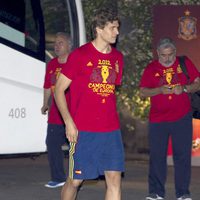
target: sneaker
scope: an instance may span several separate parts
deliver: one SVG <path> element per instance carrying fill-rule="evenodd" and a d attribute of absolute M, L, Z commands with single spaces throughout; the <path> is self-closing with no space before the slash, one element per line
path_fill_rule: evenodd
<path fill-rule="evenodd" d="M 149 194 L 146 198 L 146 200 L 164 200 L 164 198 L 156 194 Z"/>
<path fill-rule="evenodd" d="M 63 186 L 65 183 L 66 182 L 61 182 L 49 181 L 46 185 L 45 183 L 45 187 L 51 188 L 55 188 Z"/>
<path fill-rule="evenodd" d="M 186 194 L 182 196 L 178 198 L 176 199 L 178 200 L 192 200 L 192 199 L 189 194 Z"/>

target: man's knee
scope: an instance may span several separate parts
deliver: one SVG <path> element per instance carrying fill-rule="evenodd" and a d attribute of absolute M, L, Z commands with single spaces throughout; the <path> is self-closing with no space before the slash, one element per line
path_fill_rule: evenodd
<path fill-rule="evenodd" d="M 69 185 L 74 188 L 78 188 L 81 184 L 83 181 L 84 180 L 72 179 L 68 178 L 67 183 Z"/>
<path fill-rule="evenodd" d="M 121 185 L 121 172 L 116 172 L 112 171 L 114 172 L 105 172 L 106 180 L 107 185 L 109 186 L 116 187 L 120 187 Z"/>

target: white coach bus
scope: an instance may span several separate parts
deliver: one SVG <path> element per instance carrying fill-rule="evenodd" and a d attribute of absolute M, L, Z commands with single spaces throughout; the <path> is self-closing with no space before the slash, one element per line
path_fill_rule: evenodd
<path fill-rule="evenodd" d="M 43 13 L 40 0 L 19 0 L 15 1 L 11 0 L 1 0 L 0 3 L 0 91 L 0 155 L 45 152 L 46 148 L 45 142 L 47 122 L 47 116 L 42 115 L 40 111 L 43 99 L 43 83 L 45 72 L 46 63 L 45 62 L 45 27 Z M 80 0 L 66 0 L 66 8 L 70 26 L 70 32 L 74 47 L 78 46 L 85 43 L 85 38 L 84 21 L 81 2 Z"/>

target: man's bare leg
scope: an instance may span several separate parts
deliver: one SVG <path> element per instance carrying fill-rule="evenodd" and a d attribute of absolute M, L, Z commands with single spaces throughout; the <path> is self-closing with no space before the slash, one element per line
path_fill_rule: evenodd
<path fill-rule="evenodd" d="M 106 193 L 105 200 L 121 200 L 121 172 L 115 171 L 106 171 L 105 174 L 106 183 L 107 187 Z"/>
<path fill-rule="evenodd" d="M 61 200 L 75 200 L 77 195 L 78 188 L 81 184 L 84 181 L 82 180 L 75 180 L 68 178 L 68 179 L 62 189 L 61 194 Z"/>

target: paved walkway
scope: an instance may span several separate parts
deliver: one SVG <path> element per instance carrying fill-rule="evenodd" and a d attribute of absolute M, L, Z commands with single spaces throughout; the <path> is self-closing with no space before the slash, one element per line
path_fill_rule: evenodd
<path fill-rule="evenodd" d="M 33 159 L 28 157 L 18 158 L 0 158 L 0 200 L 60 200 L 60 194 L 61 188 L 53 189 L 45 188 L 44 185 L 49 179 L 49 172 L 47 158 L 47 154 L 43 154 Z M 122 200 L 144 200 L 146 195 L 147 187 L 147 180 L 148 162 L 146 161 L 129 160 L 126 161 L 126 172 L 123 178 L 122 187 Z M 104 200 L 105 185 L 104 180 L 96 180 L 94 181 L 88 181 L 84 183 L 83 188 L 79 193 L 77 200 Z M 192 180 L 191 189 L 193 200 L 200 200 L 200 167 L 193 167 L 192 172 Z M 169 166 L 168 178 L 166 186 L 166 200 L 175 200 L 174 192 L 173 177 L 173 168 Z"/>

